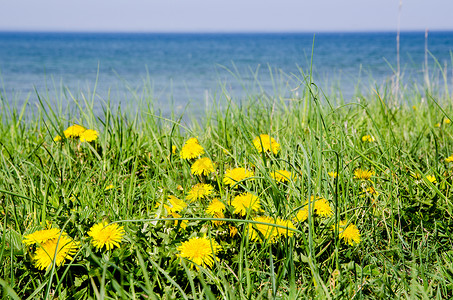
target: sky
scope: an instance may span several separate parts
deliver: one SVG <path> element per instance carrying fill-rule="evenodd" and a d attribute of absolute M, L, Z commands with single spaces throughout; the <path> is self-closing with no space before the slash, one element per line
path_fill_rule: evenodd
<path fill-rule="evenodd" d="M 77 31 L 100 32 L 311 32 L 334 31 L 396 31 L 398 22 L 399 0 L 232 0 L 61 0 L 0 0 L 0 31 Z M 453 0 L 402 0 L 400 19 L 401 30 L 453 30 Z"/>

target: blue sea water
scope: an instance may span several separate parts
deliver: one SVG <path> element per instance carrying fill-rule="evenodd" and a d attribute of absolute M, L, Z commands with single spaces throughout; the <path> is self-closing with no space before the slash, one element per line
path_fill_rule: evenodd
<path fill-rule="evenodd" d="M 265 92 L 271 95 L 295 89 L 303 73 L 308 74 L 312 63 L 314 80 L 327 93 L 330 87 L 338 86 L 346 98 L 353 97 L 356 87 L 367 90 L 374 84 L 381 84 L 393 77 L 396 64 L 396 32 L 358 33 L 295 33 L 203 34 L 73 33 L 49 33 L 3 32 L 0 36 L 0 77 L 3 83 L 1 91 L 3 101 L 15 101 L 20 103 L 30 96 L 30 102 L 36 101 L 35 89 L 42 96 L 50 89 L 49 98 L 64 85 L 75 97 L 86 95 L 96 87 L 95 107 L 102 107 L 102 101 L 110 100 L 114 104 L 132 104 L 140 98 L 144 89 L 151 90 L 153 99 L 158 109 L 167 112 L 172 109 L 182 109 L 188 102 L 194 111 L 201 110 L 209 102 L 225 93 L 237 98 L 241 98 Z M 403 32 L 400 39 L 401 67 L 407 82 L 420 80 L 423 74 L 425 59 L 425 32 Z M 429 53 L 428 58 L 430 67 L 434 67 L 434 56 L 442 66 L 447 65 L 451 69 L 453 45 L 453 32 L 430 32 L 427 42 Z"/>

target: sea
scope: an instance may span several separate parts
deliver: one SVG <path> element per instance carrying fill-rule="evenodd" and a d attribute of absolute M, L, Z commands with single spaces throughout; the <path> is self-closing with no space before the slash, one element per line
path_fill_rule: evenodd
<path fill-rule="evenodd" d="M 101 110 L 106 105 L 134 107 L 142 102 L 152 103 L 155 109 L 163 113 L 187 111 L 197 115 L 221 100 L 230 99 L 237 101 L 252 101 L 259 97 L 295 97 L 309 77 L 326 97 L 340 97 L 346 101 L 354 101 L 354 97 L 394 81 L 397 70 L 397 32 L 270 33 L 106 33 L 0 32 L 0 89 L 1 105 L 20 105 L 27 102 L 29 106 L 37 105 L 39 99 L 44 99 L 51 105 L 84 100 L 92 104 L 95 110 Z M 404 85 L 422 84 L 426 78 L 443 79 L 441 71 L 447 76 L 447 82 L 451 85 L 452 69 L 453 31 L 429 32 L 400 32 L 400 74 Z"/>

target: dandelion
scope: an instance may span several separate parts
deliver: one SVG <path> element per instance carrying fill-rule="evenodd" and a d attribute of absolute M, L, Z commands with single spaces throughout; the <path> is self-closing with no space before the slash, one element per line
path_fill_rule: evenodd
<path fill-rule="evenodd" d="M 268 223 L 270 225 L 264 224 L 249 223 L 249 238 L 253 241 L 261 240 L 265 241 L 269 241 L 270 243 L 274 242 L 278 235 L 278 229 L 271 224 L 275 224 L 274 220 L 270 217 L 266 216 L 253 217 L 253 221 L 264 223 Z"/>
<path fill-rule="evenodd" d="M 317 198 L 314 203 L 314 209 L 317 215 L 324 217 L 329 217 L 333 215 L 333 213 L 332 208 L 331 208 L 329 203 L 326 199 L 317 197 Z M 314 197 L 312 195 L 312 202 Z"/>
<path fill-rule="evenodd" d="M 224 211 L 226 207 L 225 206 L 221 201 L 217 199 L 213 199 L 206 209 L 206 213 L 210 215 L 215 218 L 224 218 Z M 213 221 L 213 224 L 217 226 L 221 225 L 225 223 L 224 221 Z"/>
<path fill-rule="evenodd" d="M 254 176 L 254 172 L 252 171 L 248 171 L 247 169 L 243 168 L 233 168 L 235 169 L 230 169 L 225 172 L 224 178 L 223 180 L 224 184 L 229 185 L 230 187 L 243 180 Z"/>
<path fill-rule="evenodd" d="M 169 195 L 168 198 L 168 200 L 171 206 L 172 211 L 180 212 L 181 211 L 186 207 L 187 207 L 187 203 L 172 195 Z"/>
<path fill-rule="evenodd" d="M 225 208 L 226 208 L 224 203 L 223 203 L 218 199 L 213 199 L 206 209 L 206 213 L 207 213 L 210 215 L 216 215 L 216 214 L 224 212 Z"/>
<path fill-rule="evenodd" d="M 378 196 L 379 194 L 373 186 L 371 186 L 365 189 L 364 190 L 362 194 L 363 198 L 366 195 L 374 196 Z"/>
<path fill-rule="evenodd" d="M 69 127 L 63 132 L 66 138 L 76 138 L 80 137 L 81 133 L 82 133 L 87 129 L 82 126 L 76 124 Z"/>
<path fill-rule="evenodd" d="M 62 137 L 60 135 L 56 135 L 58 136 L 55 136 L 53 140 L 56 142 L 58 142 L 62 140 Z"/>
<path fill-rule="evenodd" d="M 277 143 L 275 139 L 266 134 L 260 134 L 262 135 L 256 137 L 253 141 L 253 143 L 255 147 L 259 153 L 264 152 L 262 151 L 267 152 L 267 151 L 272 152 L 276 155 L 279 152 L 280 148 L 280 144 Z"/>
<path fill-rule="evenodd" d="M 292 176 L 291 177 L 291 172 L 284 170 L 276 170 L 278 171 L 271 172 L 270 176 L 276 181 L 279 182 L 286 182 L 290 180 Z"/>
<path fill-rule="evenodd" d="M 66 259 L 71 260 L 73 259 L 73 256 L 77 251 L 80 245 L 79 243 L 72 240 L 67 234 L 63 232 L 59 237 L 50 239 L 40 244 L 36 251 L 32 256 L 36 267 L 41 270 L 49 269 L 54 262 L 56 266 L 62 265 Z"/>
<path fill-rule="evenodd" d="M 202 175 L 206 176 L 209 174 L 214 172 L 215 170 L 214 166 L 212 162 L 209 158 L 205 157 L 201 158 L 194 162 L 191 168 L 191 173 L 195 175 Z"/>
<path fill-rule="evenodd" d="M 186 141 L 186 142 L 182 148 L 180 153 L 180 157 L 183 159 L 191 159 L 196 158 L 203 154 L 205 152 L 203 148 L 199 143 L 197 139 L 198 138 L 190 138 L 190 139 Z"/>
<path fill-rule="evenodd" d="M 192 202 L 199 199 L 204 199 L 208 196 L 212 194 L 214 190 L 213 186 L 209 184 L 197 183 L 199 184 L 194 185 L 188 193 L 187 199 L 191 202 Z"/>
<path fill-rule="evenodd" d="M 333 178 L 334 178 L 338 177 L 338 173 L 336 172 L 328 172 L 328 175 Z"/>
<path fill-rule="evenodd" d="M 434 127 L 439 128 L 441 125 L 441 123 L 436 123 L 434 126 Z"/>
<path fill-rule="evenodd" d="M 229 225 L 229 234 L 231 238 L 233 238 L 237 235 L 238 231 L 238 229 L 236 227 Z"/>
<path fill-rule="evenodd" d="M 427 174 L 426 179 L 432 183 L 436 183 L 437 181 L 436 182 L 436 177 L 432 175 L 428 175 Z"/>
<path fill-rule="evenodd" d="M 237 196 L 232 200 L 231 205 L 235 208 L 234 213 L 236 214 L 240 214 L 241 216 L 245 216 L 247 212 L 247 210 L 256 211 L 260 211 L 261 207 L 260 206 L 260 201 L 258 197 L 248 192 Z"/>
<path fill-rule="evenodd" d="M 186 241 L 181 244 L 177 249 L 180 253 L 178 255 L 179 257 L 188 259 L 197 265 L 204 267 L 212 267 L 214 263 L 214 258 L 217 253 L 221 248 L 219 244 L 214 240 L 209 239 L 205 237 L 194 237 Z M 196 267 L 198 271 L 198 266 L 196 266 Z"/>
<path fill-rule="evenodd" d="M 112 184 L 111 184 L 107 186 L 106 186 L 104 190 L 105 191 L 107 191 L 115 188 L 116 187 Z"/>
<path fill-rule="evenodd" d="M 121 241 L 125 232 L 123 226 L 119 226 L 117 223 L 109 224 L 105 221 L 94 225 L 89 229 L 88 235 L 93 238 L 92 243 L 95 247 L 99 249 L 99 250 L 105 246 L 107 250 L 112 250 L 115 246 L 119 248 L 119 244 Z"/>
<path fill-rule="evenodd" d="M 451 120 L 447 118 L 446 117 L 443 121 L 444 124 L 450 124 L 451 122 Z"/>
<path fill-rule="evenodd" d="M 281 236 L 289 237 L 293 236 L 294 233 L 295 232 L 290 229 L 296 229 L 293 223 L 289 220 L 285 220 L 278 218 L 277 218 L 275 222 L 276 225 L 278 225 L 286 227 L 287 228 L 276 227 L 277 231 L 277 233 Z"/>
<path fill-rule="evenodd" d="M 172 154 L 176 154 L 177 150 L 177 147 L 174 145 L 172 145 L 172 149 L 171 152 Z"/>
<path fill-rule="evenodd" d="M 94 141 L 98 138 L 99 134 L 96 130 L 88 129 L 79 134 L 80 141 L 83 142 L 90 142 Z"/>
<path fill-rule="evenodd" d="M 375 140 L 375 138 L 373 136 L 369 135 L 365 135 L 361 138 L 362 140 L 362 142 L 374 142 Z"/>
<path fill-rule="evenodd" d="M 185 229 L 187 228 L 188 224 L 188 220 L 175 220 L 174 222 L 174 226 L 177 226 L 179 222 L 180 225 L 180 228 Z M 170 212 L 169 212 L 172 217 L 177 219 L 183 217 L 175 211 L 170 210 Z"/>
<path fill-rule="evenodd" d="M 300 209 L 296 215 L 297 216 L 293 219 L 297 222 L 301 222 L 305 221 L 308 217 L 309 212 L 308 211 L 308 207 L 303 208 L 305 209 Z"/>
<path fill-rule="evenodd" d="M 371 176 L 375 175 L 373 174 L 375 173 L 370 170 L 368 170 L 356 169 L 354 172 L 354 179 L 363 180 L 370 180 Z"/>
<path fill-rule="evenodd" d="M 453 162 L 453 155 L 451 155 L 444 160 L 448 163 Z"/>
<path fill-rule="evenodd" d="M 340 221 L 339 228 L 340 226 L 339 235 L 340 239 L 343 239 L 345 243 L 349 244 L 351 246 L 355 245 L 354 244 L 354 243 L 359 244 L 361 241 L 361 237 L 360 232 L 356 225 L 355 225 L 351 223 L 346 227 L 347 221 Z"/>
<path fill-rule="evenodd" d="M 61 232 L 60 229 L 54 228 L 49 228 L 51 229 L 46 229 L 37 231 L 33 233 L 24 236 L 24 238 L 23 243 L 28 246 L 34 244 L 42 244 L 52 239 L 57 239 L 60 235 Z"/>

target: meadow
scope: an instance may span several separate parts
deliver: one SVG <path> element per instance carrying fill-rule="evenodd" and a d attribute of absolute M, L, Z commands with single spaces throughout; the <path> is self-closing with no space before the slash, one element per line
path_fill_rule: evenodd
<path fill-rule="evenodd" d="M 71 106 L 65 109 L 51 105 L 52 94 L 41 95 L 38 105 L 11 106 L 2 95 L 0 134 L 0 219 L 1 223 L 0 276 L 3 298 L 22 299 L 326 299 L 453 298 L 453 203 L 453 108 L 445 73 L 444 77 L 423 86 L 403 85 L 396 90 L 390 85 L 378 86 L 346 103 L 334 94 L 325 96 L 308 75 L 300 78 L 299 86 L 288 88 L 289 97 L 257 93 L 236 102 L 223 90 L 212 108 L 199 118 L 176 115 L 164 116 L 155 109 L 151 98 L 144 94 L 143 103 L 136 111 L 126 111 L 104 102 L 102 114 L 93 113 L 94 97 L 70 97 Z"/>

